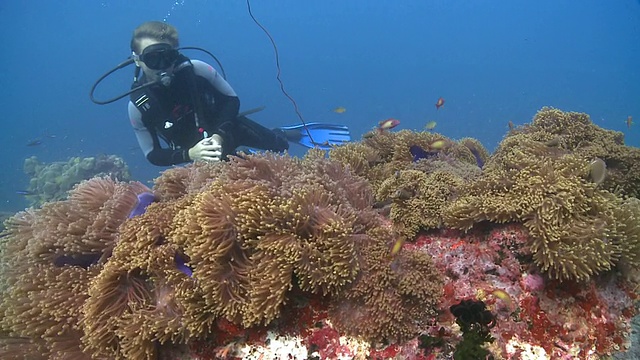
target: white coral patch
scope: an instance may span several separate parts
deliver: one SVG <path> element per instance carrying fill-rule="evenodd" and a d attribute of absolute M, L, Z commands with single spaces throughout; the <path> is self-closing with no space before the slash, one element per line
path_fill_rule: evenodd
<path fill-rule="evenodd" d="M 269 344 L 264 346 L 254 345 L 246 345 L 241 348 L 238 355 L 247 360 L 270 359 L 276 360 L 295 359 L 308 359 L 308 352 L 306 346 L 303 345 L 299 336 L 289 336 L 279 335 L 268 331 L 266 343 Z"/>
<path fill-rule="evenodd" d="M 523 360 L 541 360 L 550 359 L 549 355 L 546 352 L 542 347 L 523 342 L 518 339 L 514 337 L 507 343 L 506 348 L 507 353 L 511 355 L 518 353 L 519 356 L 518 359 Z"/>
<path fill-rule="evenodd" d="M 342 351 L 338 355 L 338 359 L 342 360 L 361 359 L 366 359 L 369 354 L 369 350 L 371 346 L 368 342 L 349 337 L 343 336 L 339 338 Z"/>
<path fill-rule="evenodd" d="M 266 359 L 273 360 L 283 360 L 298 359 L 303 360 L 308 359 L 309 355 L 314 356 L 319 356 L 318 352 L 309 354 L 307 348 L 302 343 L 302 339 L 297 336 L 285 336 L 276 334 L 268 331 L 266 345 L 242 345 L 238 344 L 234 349 L 230 349 L 233 356 L 248 360 L 262 360 Z M 362 359 L 366 359 L 369 354 L 370 343 L 353 338 L 343 336 L 339 338 L 340 346 L 336 359 L 343 360 Z"/>

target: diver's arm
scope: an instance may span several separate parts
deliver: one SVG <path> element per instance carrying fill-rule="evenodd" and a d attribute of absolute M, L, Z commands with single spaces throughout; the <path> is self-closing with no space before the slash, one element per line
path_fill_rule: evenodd
<path fill-rule="evenodd" d="M 198 60 L 192 60 L 195 75 L 200 76 L 208 80 L 214 88 L 215 88 L 222 94 L 226 96 L 233 97 L 237 97 L 237 95 L 233 89 L 227 81 L 210 65 L 202 61 Z"/>
<path fill-rule="evenodd" d="M 216 114 L 217 118 L 216 121 L 218 124 L 222 124 L 235 121 L 239 111 L 240 103 L 238 96 L 228 82 L 210 65 L 202 61 L 196 60 L 192 60 L 195 75 L 205 78 L 212 86 L 214 90 L 213 94 L 215 103 Z"/>
<path fill-rule="evenodd" d="M 154 165 L 159 166 L 167 166 L 174 165 L 191 161 L 188 153 L 188 149 L 179 149 L 175 150 L 162 148 L 159 140 L 156 134 L 153 134 L 144 124 L 142 120 L 142 115 L 135 105 L 131 102 L 129 102 L 128 110 L 130 121 L 137 139 L 140 147 L 148 161 Z"/>

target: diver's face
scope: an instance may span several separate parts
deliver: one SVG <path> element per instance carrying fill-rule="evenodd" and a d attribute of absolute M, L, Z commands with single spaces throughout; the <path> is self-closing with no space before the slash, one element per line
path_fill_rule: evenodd
<path fill-rule="evenodd" d="M 150 81 L 154 81 L 159 79 L 161 73 L 166 72 L 172 72 L 174 66 L 172 65 L 164 69 L 153 69 L 148 66 L 142 59 L 135 61 L 136 65 L 142 69 L 146 76 Z M 140 55 L 145 53 L 145 49 L 157 44 L 161 44 L 163 43 L 153 39 L 148 38 L 144 38 L 139 41 L 140 53 L 136 55 Z"/>

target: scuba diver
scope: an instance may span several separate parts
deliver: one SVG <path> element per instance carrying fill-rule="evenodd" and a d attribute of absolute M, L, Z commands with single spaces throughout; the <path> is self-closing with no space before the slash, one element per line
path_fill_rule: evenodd
<path fill-rule="evenodd" d="M 165 22 L 150 21 L 142 24 L 134 30 L 131 42 L 132 60 L 121 64 L 98 80 L 91 91 L 91 97 L 94 102 L 101 104 L 112 102 L 129 94 L 128 114 L 140 147 L 150 163 L 160 166 L 168 166 L 197 160 L 212 161 L 226 160 L 228 155 L 234 155 L 238 147 L 246 147 L 281 152 L 289 149 L 289 142 L 295 142 L 310 148 L 318 147 L 325 150 L 351 140 L 347 126 L 316 123 L 311 123 L 268 129 L 239 113 L 240 102 L 236 93 L 222 75 L 206 62 L 190 59 L 180 53 L 177 29 Z M 131 92 L 105 102 L 94 101 L 93 92 L 98 83 L 112 72 L 133 62 L 137 65 Z"/>

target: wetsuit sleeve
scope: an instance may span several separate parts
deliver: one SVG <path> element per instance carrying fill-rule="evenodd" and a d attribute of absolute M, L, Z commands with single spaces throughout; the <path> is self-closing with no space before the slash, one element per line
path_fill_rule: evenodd
<path fill-rule="evenodd" d="M 227 81 L 210 65 L 202 61 L 198 60 L 191 60 L 194 67 L 194 73 L 198 76 L 200 76 L 208 80 L 213 86 L 216 89 L 223 95 L 231 97 L 237 97 L 237 95 L 233 89 Z"/>
<path fill-rule="evenodd" d="M 148 161 L 154 165 L 161 166 L 168 166 L 182 163 L 190 161 L 188 154 L 188 149 L 179 149 L 175 150 L 162 148 L 158 137 L 154 130 L 147 128 L 142 121 L 142 115 L 138 108 L 131 102 L 129 102 L 128 109 L 129 118 L 140 147 Z"/>
<path fill-rule="evenodd" d="M 231 130 L 235 125 L 236 120 L 240 106 L 240 102 L 238 96 L 228 82 L 210 65 L 204 62 L 197 60 L 192 60 L 195 75 L 205 78 L 212 86 L 214 91 L 213 93 L 215 104 L 215 116 L 214 123 L 218 124 L 216 131 L 223 139 L 223 150 L 232 151 L 236 146 L 236 142 L 231 134 Z"/>

